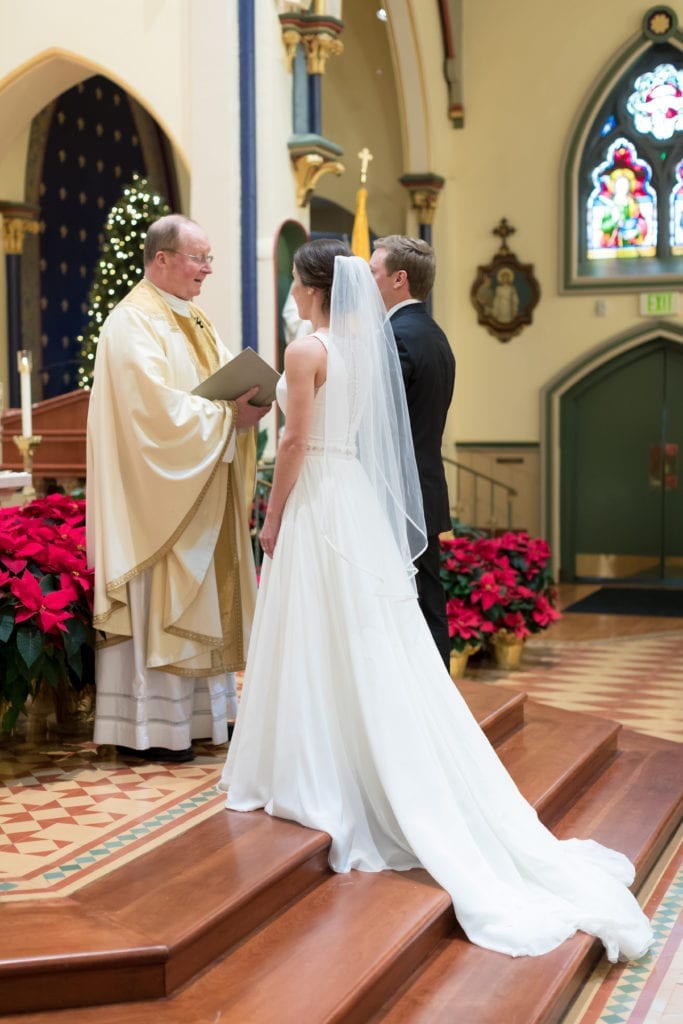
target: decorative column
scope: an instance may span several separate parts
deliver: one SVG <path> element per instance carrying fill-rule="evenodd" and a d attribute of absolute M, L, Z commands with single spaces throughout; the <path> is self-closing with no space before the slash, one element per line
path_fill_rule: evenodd
<path fill-rule="evenodd" d="M 431 230 L 440 192 L 445 184 L 445 179 L 435 174 L 428 173 L 424 174 L 404 174 L 399 180 L 401 185 L 409 191 L 412 208 L 417 211 L 420 230 L 420 237 L 431 245 L 432 241 Z"/>
<path fill-rule="evenodd" d="M 419 237 L 432 246 L 432 226 L 439 196 L 445 182 L 444 178 L 432 173 L 424 174 L 405 174 L 399 180 L 401 185 L 408 190 L 411 200 L 411 207 L 418 212 L 419 232 Z M 427 309 L 431 313 L 431 294 L 426 303 Z"/>
<path fill-rule="evenodd" d="M 293 119 L 294 133 L 288 144 L 297 184 L 297 204 L 302 207 L 306 206 L 320 176 L 330 172 L 341 174 L 345 168 L 338 158 L 342 153 L 341 148 L 322 137 L 321 81 L 329 56 L 341 54 L 344 45 L 339 38 L 344 24 L 338 19 L 318 10 L 324 5 L 316 3 L 314 14 L 301 10 L 279 14 L 289 69 L 293 74 Z"/>
<path fill-rule="evenodd" d="M 255 21 L 254 8 L 251 0 L 239 0 L 238 11 L 240 116 L 241 228 L 240 251 L 241 259 L 241 319 L 243 339 L 250 339 L 242 344 L 257 348 L 258 329 L 257 220 L 257 179 L 256 112 Z"/>
<path fill-rule="evenodd" d="M 3 218 L 3 241 L 6 263 L 7 297 L 8 363 L 9 397 L 9 407 L 16 408 L 20 406 L 20 383 L 17 368 L 18 353 L 26 348 L 32 349 L 30 345 L 24 345 L 22 338 L 21 293 L 21 256 L 23 252 L 24 238 L 27 233 L 39 233 L 38 208 L 20 204 L 0 201 L 0 213 Z"/>

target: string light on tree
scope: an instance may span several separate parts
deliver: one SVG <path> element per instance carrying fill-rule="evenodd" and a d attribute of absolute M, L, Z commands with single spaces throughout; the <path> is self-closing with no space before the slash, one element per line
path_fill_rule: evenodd
<path fill-rule="evenodd" d="M 91 387 L 97 341 L 104 321 L 111 310 L 143 276 L 143 258 L 144 238 L 151 223 L 160 217 L 172 212 L 165 199 L 151 188 L 147 179 L 134 173 L 131 184 L 125 187 L 119 201 L 112 208 L 106 221 L 100 255 L 88 299 L 88 324 L 77 340 L 81 344 L 78 386 L 86 389 Z"/>

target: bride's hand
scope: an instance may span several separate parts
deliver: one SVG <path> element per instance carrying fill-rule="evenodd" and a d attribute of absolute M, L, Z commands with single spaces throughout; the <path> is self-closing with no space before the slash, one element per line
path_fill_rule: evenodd
<path fill-rule="evenodd" d="M 259 538 L 262 549 L 266 555 L 272 558 L 276 544 L 281 522 L 281 516 L 269 511 L 266 516 Z"/>

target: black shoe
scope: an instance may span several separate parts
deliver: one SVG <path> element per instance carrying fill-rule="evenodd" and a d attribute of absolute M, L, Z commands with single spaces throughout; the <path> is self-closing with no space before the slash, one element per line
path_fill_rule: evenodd
<path fill-rule="evenodd" d="M 116 749 L 119 754 L 126 757 L 132 757 L 147 761 L 167 763 L 186 763 L 194 760 L 195 756 L 194 750 L 191 746 L 185 749 L 180 750 L 176 750 L 160 747 L 152 747 L 145 750 L 139 750 L 121 745 L 117 745 Z"/>

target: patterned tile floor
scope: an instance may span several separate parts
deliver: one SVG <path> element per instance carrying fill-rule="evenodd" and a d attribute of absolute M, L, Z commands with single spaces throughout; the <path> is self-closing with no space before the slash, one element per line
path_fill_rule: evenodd
<path fill-rule="evenodd" d="M 629 729 L 683 743 L 683 629 L 679 631 L 595 640 L 552 641 L 538 638 L 527 643 L 520 671 L 503 676 L 487 659 L 474 660 L 466 675 L 471 679 L 520 690 L 539 702 L 616 720 Z M 602 959 L 562 1020 L 562 1024 L 683 1024 L 683 827 L 660 859 L 639 897 L 653 925 L 656 944 L 648 956 L 639 964 L 611 965 Z"/>
<path fill-rule="evenodd" d="M 483 659 L 478 665 L 475 659 L 467 677 L 526 691 L 529 697 L 542 703 L 612 719 L 635 731 L 679 742 L 683 741 L 683 630 L 676 632 L 584 641 L 554 641 L 535 639 L 528 642 L 524 652 L 521 670 L 504 676 Z"/>
<path fill-rule="evenodd" d="M 227 747 L 196 746 L 197 760 L 188 764 L 170 766 L 118 759 L 112 748 L 96 748 L 91 742 L 32 745 L 18 742 L 0 746 L 0 901 L 63 896 L 184 831 L 222 808 L 225 799 L 215 789 Z"/>
<path fill-rule="evenodd" d="M 224 797 L 215 788 L 225 757 L 225 747 L 198 746 L 196 761 L 183 765 L 154 765 L 117 759 L 111 747 L 98 749 L 90 742 L 31 744 L 7 740 L 0 747 L 0 901 L 63 896 L 194 825 L 200 819 L 221 811 Z M 673 632 L 584 641 L 531 640 L 525 649 L 522 670 L 504 675 L 484 659 L 473 659 L 466 675 L 482 682 L 526 691 L 534 700 L 616 719 L 627 727 L 671 740 L 683 741 L 683 630 Z M 683 1024 L 683 924 L 680 913 L 683 900 L 683 857 L 679 836 L 658 865 L 643 896 L 657 932 L 657 949 L 641 965 L 599 966 L 564 1019 L 566 1024 Z"/>

